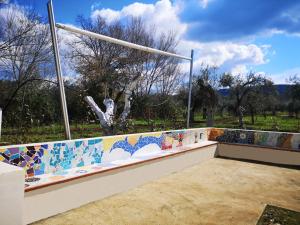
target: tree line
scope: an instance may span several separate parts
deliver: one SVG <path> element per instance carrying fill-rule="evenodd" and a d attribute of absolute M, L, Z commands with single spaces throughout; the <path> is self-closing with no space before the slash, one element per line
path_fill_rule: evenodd
<path fill-rule="evenodd" d="M 238 118 L 238 128 L 245 128 L 244 115 L 250 115 L 251 119 L 251 124 L 255 124 L 255 115 L 263 115 L 265 118 L 269 112 L 275 117 L 277 112 L 288 112 L 290 117 L 299 118 L 300 106 L 300 79 L 296 75 L 290 78 L 291 85 L 285 85 L 286 89 L 284 92 L 280 93 L 272 81 L 263 74 L 252 72 L 245 74 L 233 75 L 229 73 L 224 73 L 218 74 L 216 68 L 207 66 L 202 68 L 196 76 L 194 76 L 193 87 L 193 93 L 191 114 L 192 121 L 196 112 L 202 110 L 203 119 L 206 119 L 206 126 L 214 126 L 214 115 L 218 113 L 221 117 L 226 113 Z M 187 89 L 182 89 L 182 99 L 186 95 Z"/>

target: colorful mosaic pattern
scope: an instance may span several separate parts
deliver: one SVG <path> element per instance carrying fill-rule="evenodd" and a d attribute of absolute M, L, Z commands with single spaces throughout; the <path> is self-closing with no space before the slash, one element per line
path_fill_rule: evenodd
<path fill-rule="evenodd" d="M 162 150 L 173 149 L 191 144 L 194 144 L 200 142 L 200 140 L 207 140 L 207 133 L 206 129 L 199 129 L 195 130 L 184 130 L 165 132 L 163 133 L 162 146 Z"/>
<path fill-rule="evenodd" d="M 111 152 L 118 148 L 122 149 L 126 152 L 127 152 L 131 155 L 148 145 L 150 144 L 154 144 L 161 148 L 162 142 L 162 134 L 160 134 L 159 137 L 147 136 L 140 136 L 135 138 L 136 140 L 133 144 L 131 140 L 130 142 L 130 138 L 126 137 L 125 138 L 124 140 L 118 141 L 114 143 L 110 151 Z"/>
<path fill-rule="evenodd" d="M 75 167 L 80 167 L 85 165 L 89 165 L 101 162 L 102 150 L 101 139 L 97 138 L 91 140 L 69 141 L 58 143 L 51 143 L 43 144 L 19 146 L 12 148 L 7 148 L 3 147 L 0 151 L 0 161 L 8 163 L 21 167 L 23 167 L 28 177 L 42 174 L 47 173 L 58 173 L 61 171 Z"/>
<path fill-rule="evenodd" d="M 117 160 L 107 163 L 102 163 L 94 165 L 86 166 L 78 168 L 77 167 L 63 171 L 63 173 L 56 174 L 52 173 L 39 175 L 34 177 L 30 177 L 25 179 L 25 190 L 37 187 L 43 185 L 52 184 L 50 183 L 71 179 L 76 177 L 94 173 L 97 172 L 103 172 L 109 170 L 113 168 L 118 168 L 119 166 L 137 163 L 138 162 L 143 162 L 144 160 L 151 159 L 163 156 L 173 155 L 182 150 L 178 149 L 177 150 L 167 151 L 161 151 L 157 153 L 149 155 L 145 155 L 142 157 L 135 156 L 122 160 Z"/>
<path fill-rule="evenodd" d="M 258 146 L 273 147 L 292 150 L 300 150 L 300 133 L 282 133 L 278 132 L 258 131 L 243 130 L 231 129 L 213 128 L 209 131 L 209 135 L 208 139 L 212 141 L 216 141 L 226 143 L 232 143 L 256 145 Z"/>
<path fill-rule="evenodd" d="M 169 150 L 200 142 L 202 140 L 207 140 L 207 133 L 205 128 L 200 129 L 195 129 L 175 131 L 128 135 L 77 140 L 58 142 L 53 142 L 30 145 L 20 145 L 12 147 L 8 146 L 0 147 L 0 161 L 18 166 L 24 168 L 27 177 L 30 177 L 45 174 L 54 174 L 58 176 L 64 175 L 65 171 L 74 168 L 83 173 L 82 167 L 86 166 L 95 165 L 102 163 L 108 163 L 117 160 L 121 160 L 130 158 L 134 156 L 149 154 L 163 150 Z"/>

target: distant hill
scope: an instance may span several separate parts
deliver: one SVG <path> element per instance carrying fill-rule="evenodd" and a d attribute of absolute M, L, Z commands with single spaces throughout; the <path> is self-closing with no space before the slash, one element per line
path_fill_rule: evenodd
<path fill-rule="evenodd" d="M 287 84 L 276 84 L 278 85 L 274 85 L 277 89 L 278 93 L 281 95 L 286 93 L 288 89 L 291 85 Z"/>
<path fill-rule="evenodd" d="M 229 89 L 225 88 L 221 88 L 223 89 L 219 89 L 218 92 L 221 96 L 228 96 L 229 94 Z"/>
<path fill-rule="evenodd" d="M 280 95 L 284 95 L 287 91 L 290 85 L 288 84 L 277 84 L 273 85 L 275 86 L 279 94 Z M 224 96 L 228 96 L 229 94 L 229 89 L 225 88 L 221 88 L 223 89 L 219 89 L 218 91 L 220 95 Z"/>

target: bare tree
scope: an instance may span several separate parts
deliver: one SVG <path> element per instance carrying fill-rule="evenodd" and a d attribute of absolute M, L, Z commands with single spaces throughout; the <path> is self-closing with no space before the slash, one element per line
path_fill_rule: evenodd
<path fill-rule="evenodd" d="M 143 78 L 140 83 L 138 91 L 140 95 L 149 94 L 155 91 L 163 95 L 167 95 L 175 93 L 181 81 L 180 79 L 183 75 L 181 72 L 178 59 L 161 55 L 149 55 L 145 61 L 140 69 L 141 74 L 143 74 Z M 162 34 L 157 41 L 152 40 L 152 47 L 160 49 L 164 51 L 175 52 L 177 44 L 176 35 L 171 32 L 167 34 Z"/>
<path fill-rule="evenodd" d="M 0 60 L 4 60 L 6 57 L 10 57 L 9 50 L 11 47 L 18 45 L 18 40 L 28 34 L 33 28 L 36 24 L 32 21 L 39 21 L 37 15 L 32 11 L 25 10 L 14 4 L 10 4 L 10 5 L 2 8 L 0 14 Z"/>
<path fill-rule="evenodd" d="M 17 8 L 13 5 L 8 8 L 3 20 L 1 20 L 1 28 L 0 61 L 1 79 L 6 79 L 14 83 L 14 87 L 3 108 L 5 112 L 18 93 L 20 89 L 29 83 L 37 80 L 41 80 L 41 74 L 45 67 L 49 67 L 51 49 L 50 48 L 50 40 L 48 27 L 42 23 L 40 18 L 32 11 L 27 11 Z"/>
<path fill-rule="evenodd" d="M 131 107 L 131 96 L 134 90 L 143 89 L 150 93 L 154 82 L 161 82 L 158 78 L 161 74 L 168 72 L 177 72 L 176 69 L 170 70 L 171 66 L 167 63 L 171 61 L 167 57 L 156 55 L 151 55 L 147 53 L 120 46 L 84 36 L 78 36 L 78 40 L 73 42 L 72 45 L 76 46 L 70 55 L 73 60 L 76 71 L 81 74 L 80 82 L 83 89 L 85 89 L 88 95 L 85 99 L 96 114 L 100 121 L 101 126 L 106 134 L 111 134 L 116 132 L 120 128 L 125 128 L 127 120 Z M 150 47 L 157 47 L 163 50 L 169 50 L 173 45 L 174 38 L 162 36 L 159 42 L 155 41 L 153 33 L 147 31 L 142 20 L 138 18 L 134 18 L 125 26 L 118 22 L 111 24 L 107 24 L 103 18 L 99 17 L 95 20 L 87 19 L 79 17 L 79 22 L 82 28 L 87 30 Z M 105 111 L 94 102 L 103 100 Z M 165 86 L 165 89 L 170 89 L 170 87 Z M 139 85 L 145 85 L 146 82 L 146 88 Z M 95 100 L 90 96 L 94 96 Z"/>

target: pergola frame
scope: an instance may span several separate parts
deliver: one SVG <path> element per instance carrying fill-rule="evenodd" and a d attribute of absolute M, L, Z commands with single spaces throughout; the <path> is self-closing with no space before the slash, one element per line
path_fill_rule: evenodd
<path fill-rule="evenodd" d="M 81 29 L 58 23 L 55 23 L 52 0 L 50 0 L 47 5 L 50 28 L 55 62 L 56 71 L 60 93 L 61 106 L 62 108 L 64 122 L 65 134 L 66 139 L 71 139 L 70 127 L 69 123 L 65 92 L 64 88 L 64 84 L 62 76 L 61 68 L 57 38 L 56 29 L 57 28 L 63 29 L 67 31 L 95 38 L 101 40 L 131 48 L 143 51 L 150 53 L 163 55 L 176 58 L 187 60 L 190 62 L 189 85 L 188 101 L 187 120 L 187 129 L 190 125 L 190 112 L 191 102 L 192 80 L 193 64 L 194 56 L 194 52 L 195 51 L 191 50 L 191 57 L 188 57 L 148 47 L 136 44 L 122 40 L 114 38 L 100 34 Z"/>

